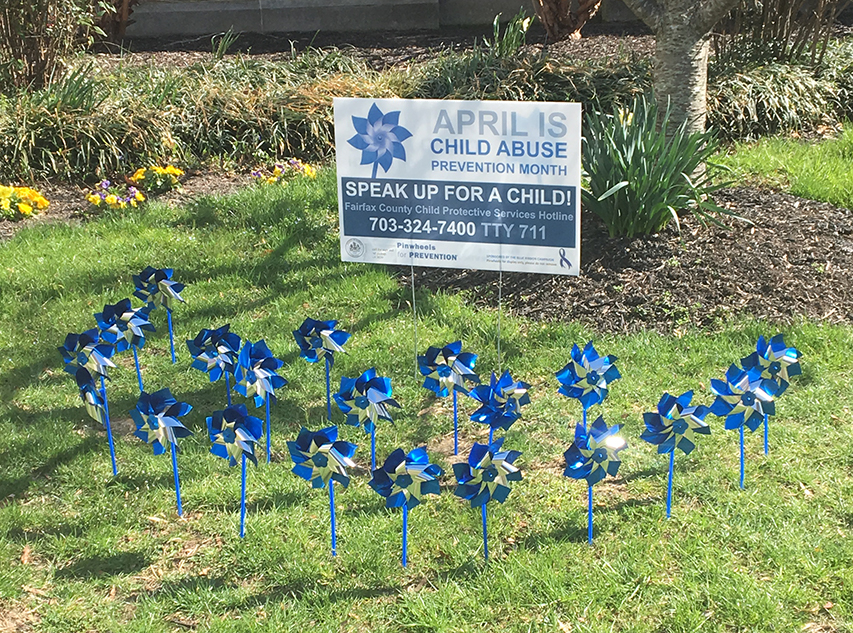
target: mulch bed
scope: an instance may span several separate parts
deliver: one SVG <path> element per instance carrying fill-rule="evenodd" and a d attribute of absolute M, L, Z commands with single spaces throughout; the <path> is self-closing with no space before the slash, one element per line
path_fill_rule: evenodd
<path fill-rule="evenodd" d="M 851 322 L 853 310 L 853 211 L 775 191 L 747 187 L 723 190 L 717 194 L 717 202 L 753 223 L 729 220 L 728 227 L 703 226 L 691 217 L 683 218 L 680 235 L 671 227 L 659 235 L 631 238 L 610 238 L 603 224 L 589 212 L 582 216 L 581 272 L 578 277 L 504 273 L 502 292 L 505 307 L 516 314 L 540 320 L 581 321 L 601 331 L 628 332 L 649 329 L 670 333 L 686 326 L 713 327 L 736 315 L 748 315 L 783 325 L 801 316 L 829 322 Z M 417 269 L 417 286 L 446 292 L 467 291 L 477 304 L 494 307 L 497 301 L 499 274 L 493 272 L 432 269 Z M 400 272 L 401 283 L 410 283 L 407 269 Z"/>

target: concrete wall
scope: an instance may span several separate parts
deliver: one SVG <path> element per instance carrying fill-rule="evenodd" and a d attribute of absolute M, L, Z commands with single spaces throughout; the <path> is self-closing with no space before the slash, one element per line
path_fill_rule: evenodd
<path fill-rule="evenodd" d="M 439 25 L 439 0 L 143 0 L 134 11 L 132 18 L 135 22 L 128 28 L 127 35 L 131 37 L 148 37 L 201 35 L 227 31 L 230 27 L 236 32 L 253 32 L 258 33 L 314 31 L 318 30 L 341 31 L 393 31 L 427 29 L 437 29 Z"/>
<path fill-rule="evenodd" d="M 530 0 L 142 0 L 132 15 L 133 24 L 127 30 L 128 37 L 164 37 L 204 35 L 228 31 L 261 33 L 331 31 L 382 31 L 435 30 L 443 26 L 489 25 L 499 11 L 506 20 L 523 8 L 530 14 L 534 12 Z M 618 0 L 605 0 L 601 12 L 610 21 L 630 20 L 634 15 Z"/>

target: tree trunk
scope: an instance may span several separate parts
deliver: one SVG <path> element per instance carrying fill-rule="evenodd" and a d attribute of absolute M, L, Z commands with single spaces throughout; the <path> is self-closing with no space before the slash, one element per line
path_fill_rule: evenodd
<path fill-rule="evenodd" d="M 710 32 L 718 21 L 736 4 L 738 0 L 624 0 L 625 4 L 655 32 L 656 44 L 654 81 L 655 95 L 661 110 L 665 109 L 668 98 L 672 109 L 671 118 L 672 124 L 679 125 L 686 120 L 688 131 L 704 131 L 707 105 L 707 68 Z"/>
<path fill-rule="evenodd" d="M 656 38 L 654 77 L 655 97 L 659 104 L 662 114 L 668 101 L 671 108 L 671 120 L 678 124 L 686 120 L 688 131 L 704 131 L 707 105 L 707 66 L 709 50 L 709 35 L 698 35 L 688 20 L 670 19 L 684 16 L 666 16 L 663 20 Z"/>

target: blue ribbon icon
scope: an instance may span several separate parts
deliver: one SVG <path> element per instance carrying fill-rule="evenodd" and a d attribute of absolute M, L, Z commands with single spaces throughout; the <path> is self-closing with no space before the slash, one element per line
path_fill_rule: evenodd
<path fill-rule="evenodd" d="M 566 256 L 566 252 L 565 248 L 560 248 L 559 252 L 560 258 L 560 268 L 566 268 L 571 269 L 571 263 Z"/>

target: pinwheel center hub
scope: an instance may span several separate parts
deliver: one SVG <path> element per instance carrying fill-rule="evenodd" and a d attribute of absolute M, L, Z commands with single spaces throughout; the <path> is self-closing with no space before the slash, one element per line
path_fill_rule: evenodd
<path fill-rule="evenodd" d="M 408 488 L 412 485 L 413 481 L 412 477 L 408 474 L 402 474 L 397 476 L 395 482 L 398 487 L 404 490 Z"/>
<path fill-rule="evenodd" d="M 777 375 L 781 370 L 781 363 L 778 361 L 772 361 L 769 366 L 768 369 L 771 375 Z"/>
<path fill-rule="evenodd" d="M 741 397 L 741 402 L 748 407 L 752 407 L 755 403 L 756 397 L 752 392 L 745 392 Z"/>
<path fill-rule="evenodd" d="M 498 475 L 497 469 L 492 465 L 484 469 L 482 476 L 482 480 L 489 483 L 495 481 Z"/>
<path fill-rule="evenodd" d="M 313 456 L 313 461 L 316 466 L 320 468 L 325 468 L 328 464 L 328 456 L 322 453 L 318 453 Z"/>
<path fill-rule="evenodd" d="M 673 432 L 680 435 L 685 433 L 688 428 L 688 425 L 686 421 L 682 419 L 679 419 L 674 421 L 672 426 Z"/>
<path fill-rule="evenodd" d="M 355 398 L 355 406 L 359 409 L 366 409 L 369 405 L 369 400 L 367 396 L 359 396 Z"/>
<path fill-rule="evenodd" d="M 592 370 L 587 373 L 586 380 L 591 385 L 596 385 L 600 380 L 600 376 L 597 371 Z"/>
<path fill-rule="evenodd" d="M 598 448 L 593 452 L 592 456 L 592 460 L 597 463 L 601 463 L 607 460 L 607 452 L 605 448 Z"/>
<path fill-rule="evenodd" d="M 229 428 L 225 428 L 222 432 L 222 438 L 224 443 L 228 444 L 232 444 L 236 442 L 236 434 L 233 429 Z"/>
<path fill-rule="evenodd" d="M 319 336 L 315 336 L 310 339 L 310 344 L 313 349 L 317 349 L 322 347 L 322 340 Z"/>

